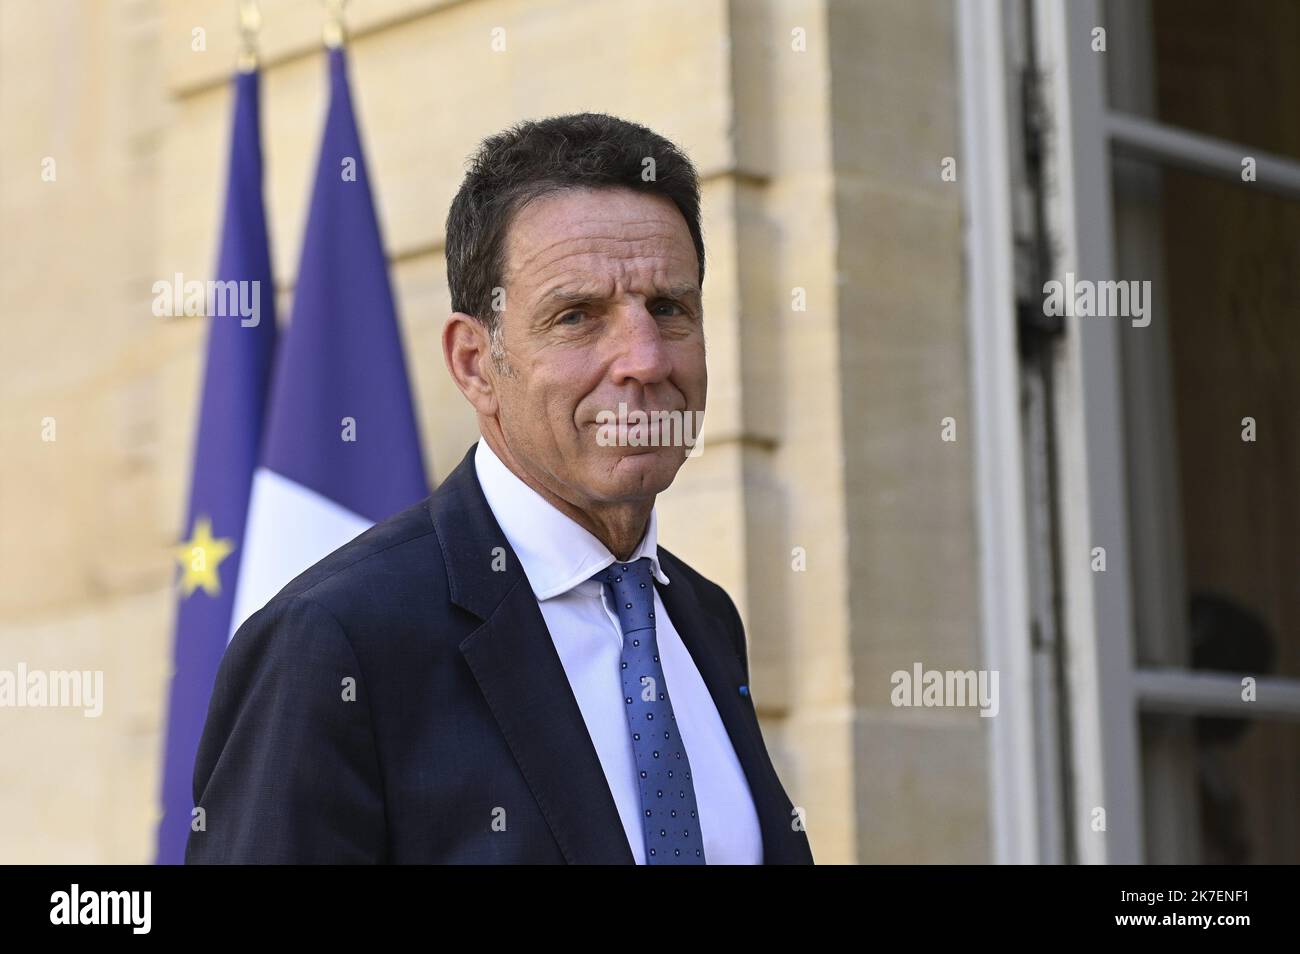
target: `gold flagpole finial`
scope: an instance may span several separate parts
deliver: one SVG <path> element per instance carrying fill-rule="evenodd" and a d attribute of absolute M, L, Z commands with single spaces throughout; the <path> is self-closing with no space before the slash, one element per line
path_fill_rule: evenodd
<path fill-rule="evenodd" d="M 346 30 L 344 20 L 344 9 L 346 5 L 346 0 L 324 0 L 326 11 L 326 18 L 323 33 L 324 42 L 327 48 L 334 49 L 343 46 L 346 38 Z"/>
<path fill-rule="evenodd" d="M 241 40 L 238 67 L 241 72 L 253 72 L 258 66 L 258 36 L 261 26 L 261 15 L 258 0 L 239 0 L 239 29 Z"/>

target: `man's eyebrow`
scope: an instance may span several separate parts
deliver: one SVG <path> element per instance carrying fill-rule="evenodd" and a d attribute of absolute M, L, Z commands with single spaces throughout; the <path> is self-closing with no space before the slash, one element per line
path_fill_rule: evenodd
<path fill-rule="evenodd" d="M 693 283 L 671 285 L 666 288 L 655 290 L 655 294 L 659 297 L 670 298 L 684 298 L 699 297 L 700 293 L 698 286 Z"/>
<path fill-rule="evenodd" d="M 557 304 L 569 304 L 588 300 L 599 297 L 599 292 L 577 288 L 558 288 L 550 291 L 541 298 L 537 305 L 538 310 Z"/>
<path fill-rule="evenodd" d="M 555 305 L 569 304 L 601 300 L 603 296 L 599 290 L 569 287 L 561 287 L 546 293 L 538 302 L 535 309 L 538 313 Z M 700 288 L 692 282 L 652 288 L 651 295 L 655 298 L 699 298 Z"/>

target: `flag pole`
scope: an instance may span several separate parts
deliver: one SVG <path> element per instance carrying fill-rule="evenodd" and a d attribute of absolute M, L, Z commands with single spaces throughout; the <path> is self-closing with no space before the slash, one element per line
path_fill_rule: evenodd
<path fill-rule="evenodd" d="M 256 71 L 258 66 L 258 37 L 262 23 L 259 3 L 255 0 L 239 0 L 239 30 L 241 42 L 237 66 L 240 73 L 251 73 Z"/>
<path fill-rule="evenodd" d="M 323 31 L 323 39 L 325 46 L 329 49 L 341 48 L 345 44 L 346 36 L 346 30 L 344 18 L 344 9 L 346 5 L 346 0 L 323 0 L 326 11 L 326 16 Z"/>

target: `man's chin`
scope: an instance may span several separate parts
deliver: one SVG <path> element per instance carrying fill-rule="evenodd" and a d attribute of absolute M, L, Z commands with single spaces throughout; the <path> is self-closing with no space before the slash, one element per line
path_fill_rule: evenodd
<path fill-rule="evenodd" d="M 655 495 L 664 491 L 671 485 L 685 457 L 681 448 L 616 448 L 605 474 L 604 482 L 609 495 L 613 497 L 641 497 Z"/>

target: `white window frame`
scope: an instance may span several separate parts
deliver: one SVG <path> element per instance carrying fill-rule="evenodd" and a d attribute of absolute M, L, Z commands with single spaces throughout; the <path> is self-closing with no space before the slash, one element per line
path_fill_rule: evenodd
<path fill-rule="evenodd" d="M 1123 388 L 1118 322 L 1076 320 L 1069 326 L 1061 358 L 1058 432 L 1062 439 L 1061 500 L 1086 500 L 1086 506 L 1061 506 L 1074 761 L 1072 767 L 1079 817 L 1071 820 L 1083 862 L 1138 863 L 1145 859 L 1138 716 L 1146 711 L 1195 715 L 1228 711 L 1241 716 L 1241 674 L 1194 672 L 1188 669 L 1140 667 L 1135 662 L 1128 523 Z M 1032 0 L 1034 27 L 1054 134 L 1049 160 L 1059 190 L 1051 199 L 1053 233 L 1061 243 L 1056 269 L 1099 280 L 1115 278 L 1115 227 L 1112 217 L 1112 153 L 1131 155 L 1241 183 L 1242 156 L 1256 158 L 1257 188 L 1300 200 L 1300 162 L 1112 110 L 1106 100 L 1105 56 L 1090 49 L 1092 29 L 1104 24 L 1100 0 Z M 1252 717 L 1300 721 L 1300 679 L 1260 678 Z M 1106 546 L 1109 566 L 1105 574 L 1090 571 L 1091 547 Z M 1105 808 L 1106 831 L 1094 831 L 1092 808 Z"/>
<path fill-rule="evenodd" d="M 1035 682 L 1030 651 L 1029 600 L 1018 381 L 1009 144 L 1007 62 L 1002 3 L 956 1 L 962 98 L 962 155 L 958 180 L 962 182 L 968 339 L 971 351 L 972 424 L 980 588 L 980 627 L 983 668 L 999 673 L 999 713 L 987 721 L 989 818 L 992 860 L 997 863 L 1032 863 L 1040 861 L 1042 812 L 1037 786 L 1041 760 L 1036 758 L 1034 723 Z"/>

